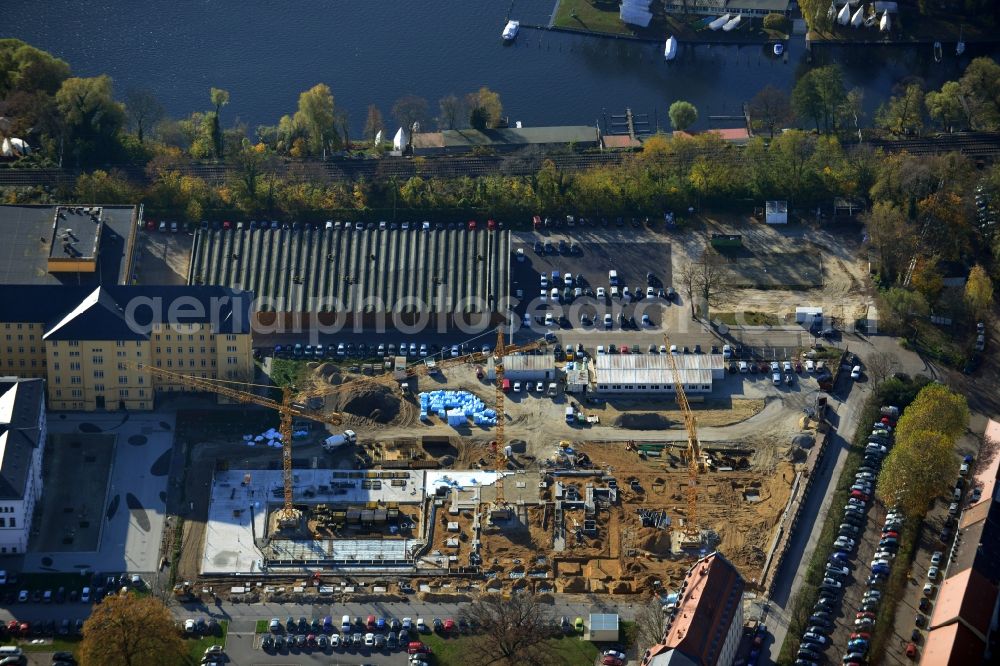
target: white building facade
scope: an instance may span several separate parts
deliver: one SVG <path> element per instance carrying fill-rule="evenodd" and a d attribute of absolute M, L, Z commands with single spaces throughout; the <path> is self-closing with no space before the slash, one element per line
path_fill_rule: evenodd
<path fill-rule="evenodd" d="M 595 359 L 595 387 L 597 393 L 664 393 L 671 394 L 675 393 L 674 372 L 667 354 L 600 354 Z M 677 365 L 679 379 L 686 393 L 711 393 L 715 380 L 725 378 L 724 360 L 721 354 L 674 354 L 674 360 Z"/>
<path fill-rule="evenodd" d="M 42 464 L 47 432 L 44 382 L 40 379 L 19 379 L 11 377 L 0 377 L 0 554 L 20 554 L 26 552 L 35 506 L 42 493 Z"/>

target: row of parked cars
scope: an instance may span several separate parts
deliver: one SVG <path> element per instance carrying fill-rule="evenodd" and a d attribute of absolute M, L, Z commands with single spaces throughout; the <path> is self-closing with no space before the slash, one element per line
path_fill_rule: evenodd
<path fill-rule="evenodd" d="M 795 666 L 810 666 L 820 663 L 823 651 L 831 644 L 830 636 L 834 628 L 834 620 L 847 580 L 851 573 L 851 562 L 859 542 L 864 532 L 875 486 L 882 462 L 892 445 L 892 419 L 888 416 L 884 416 L 874 424 L 865 449 L 863 462 L 856 473 L 834 544 L 834 550 L 825 565 L 825 575 L 820 586 L 821 594 L 808 620 L 809 626 L 802 636 Z M 904 518 L 897 512 L 892 510 L 884 526 L 875 556 L 871 563 L 871 574 L 866 581 L 867 589 L 854 615 L 852 631 L 842 663 L 851 666 L 863 666 L 867 664 L 867 657 L 877 609 L 881 598 L 881 587 L 889 572 L 892 561 L 899 547 L 899 533 Z"/>
<path fill-rule="evenodd" d="M 400 619 L 370 615 L 365 619 L 344 615 L 338 626 L 331 616 L 313 619 L 288 617 L 283 624 L 279 618 L 272 618 L 269 623 L 269 633 L 262 641 L 261 648 L 271 651 L 280 651 L 286 649 L 346 649 L 393 650 L 405 648 L 413 655 L 425 652 L 413 644 L 424 645 L 409 639 L 414 634 L 435 632 L 445 635 L 457 633 L 472 633 L 476 628 L 465 619 L 458 620 L 434 618 L 429 625 L 420 617 L 415 622 L 409 617 Z"/>
<path fill-rule="evenodd" d="M 440 223 L 403 221 L 398 223 L 385 221 L 374 222 L 327 220 L 323 223 L 315 222 L 298 222 L 269 220 L 232 221 L 228 220 L 214 221 L 203 220 L 197 225 L 193 222 L 179 222 L 175 220 L 145 220 L 145 229 L 151 232 L 157 230 L 161 233 L 187 231 L 192 232 L 197 228 L 204 230 L 239 230 L 288 230 L 294 232 L 309 230 L 341 230 L 345 231 L 358 230 L 402 231 L 417 230 L 427 231 L 436 230 L 463 230 L 474 231 L 478 229 L 494 230 L 505 228 L 504 223 L 496 221 L 491 218 L 482 223 L 472 219 L 466 222 Z"/>

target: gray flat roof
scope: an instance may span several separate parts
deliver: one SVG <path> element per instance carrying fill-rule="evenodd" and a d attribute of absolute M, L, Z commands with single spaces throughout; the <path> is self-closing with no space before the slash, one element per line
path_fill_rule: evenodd
<path fill-rule="evenodd" d="M 421 230 L 264 230 L 197 231 L 188 279 L 191 284 L 199 283 L 251 289 L 257 294 L 259 311 L 290 312 L 344 312 L 353 313 L 390 312 L 475 313 L 496 311 L 496 300 L 509 292 L 510 238 L 509 231 Z"/>
<path fill-rule="evenodd" d="M 44 405 L 44 382 L 40 379 L 20 379 L 13 377 L 0 377 L 0 499 L 9 500 L 23 499 L 35 449 L 45 444 L 41 439 L 39 422 Z"/>
<path fill-rule="evenodd" d="M 727 9 L 747 9 L 766 10 L 783 13 L 788 10 L 790 4 L 790 0 L 729 0 L 726 4 Z"/>
<path fill-rule="evenodd" d="M 598 139 L 596 128 L 591 126 L 552 126 L 540 127 L 489 129 L 482 131 L 472 129 L 450 130 L 424 135 L 420 134 L 414 135 L 413 144 L 415 148 L 476 146 L 581 143 L 596 143 Z"/>
<path fill-rule="evenodd" d="M 98 255 L 98 245 L 100 240 L 102 223 L 100 217 L 102 211 L 98 206 L 92 215 L 80 207 L 58 207 L 55 212 L 49 247 L 49 259 L 85 259 L 94 260 Z"/>
<path fill-rule="evenodd" d="M 108 285 L 123 284 L 128 281 L 129 263 L 126 259 L 130 236 L 135 233 L 134 216 L 136 211 L 134 206 L 102 206 L 101 222 L 103 226 L 99 233 L 90 215 L 72 213 L 59 220 L 60 229 L 72 229 L 74 239 L 73 246 L 80 253 L 79 257 L 92 257 L 96 246 L 98 261 L 96 273 L 49 273 L 48 258 L 62 256 L 61 236 L 56 233 L 56 205 L 1 205 L 0 210 L 0 230 L 3 234 L 3 242 L 0 246 L 0 284 L 57 284 Z"/>

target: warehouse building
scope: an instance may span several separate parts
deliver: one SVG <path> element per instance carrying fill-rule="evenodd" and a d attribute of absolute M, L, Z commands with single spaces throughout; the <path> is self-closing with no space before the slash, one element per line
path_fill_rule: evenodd
<path fill-rule="evenodd" d="M 473 129 L 447 130 L 438 132 L 418 133 L 413 135 L 411 144 L 415 155 L 431 155 L 469 153 L 477 149 L 487 148 L 499 151 L 508 151 L 522 149 L 528 147 L 561 147 L 572 146 L 580 150 L 599 148 L 601 144 L 601 134 L 596 126 L 550 126 L 548 127 L 517 127 L 477 130 Z"/>
<path fill-rule="evenodd" d="M 5 233 L 0 253 L 0 284 L 106 285 L 127 284 L 131 279 L 136 229 L 140 223 L 141 208 L 133 206 L 0 205 L 0 228 Z"/>
<path fill-rule="evenodd" d="M 138 366 L 151 365 L 174 372 L 208 378 L 244 382 L 254 379 L 250 317 L 253 294 L 219 287 L 76 286 L 48 285 L 0 285 L 0 372 L 45 379 L 49 406 L 55 410 L 153 410 L 155 396 L 164 392 L 179 392 L 189 390 L 184 384 L 155 375 Z"/>
<path fill-rule="evenodd" d="M 551 354 L 522 354 L 505 356 L 503 364 L 504 377 L 512 381 L 551 381 L 555 379 L 556 373 L 554 358 Z M 487 365 L 487 376 L 490 381 L 495 381 L 495 375 L 494 360 L 490 358 Z"/>
<path fill-rule="evenodd" d="M 670 360 L 666 354 L 600 354 L 595 357 L 596 392 L 601 393 L 673 393 L 675 379 Z M 675 354 L 674 359 L 678 367 L 679 379 L 686 393 L 707 393 L 712 392 L 714 381 L 725 377 L 725 366 L 722 354 Z"/>
<path fill-rule="evenodd" d="M 368 331 L 401 330 L 411 333 L 426 329 L 446 331 L 460 326 L 465 333 L 489 329 L 501 321 L 500 309 L 509 291 L 510 233 L 506 231 L 474 230 L 356 230 L 350 229 L 263 229 L 197 231 L 188 280 L 190 285 L 213 284 L 257 293 L 256 315 L 262 327 L 276 331 L 343 330 Z"/>

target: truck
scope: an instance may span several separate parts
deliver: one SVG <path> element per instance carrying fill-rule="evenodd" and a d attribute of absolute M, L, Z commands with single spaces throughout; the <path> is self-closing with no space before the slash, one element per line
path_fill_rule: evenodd
<path fill-rule="evenodd" d="M 330 452 L 345 444 L 357 444 L 357 434 L 352 430 L 346 430 L 341 434 L 333 435 L 324 440 L 323 447 L 325 451 Z"/>

